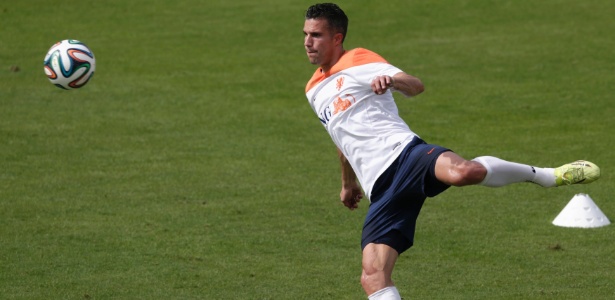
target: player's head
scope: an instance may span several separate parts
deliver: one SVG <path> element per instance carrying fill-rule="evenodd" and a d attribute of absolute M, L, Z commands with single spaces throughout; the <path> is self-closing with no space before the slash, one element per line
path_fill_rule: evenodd
<path fill-rule="evenodd" d="M 322 19 L 326 20 L 330 29 L 334 33 L 342 33 L 342 43 L 346 36 L 348 25 L 348 19 L 345 13 L 340 7 L 333 3 L 319 3 L 311 6 L 307 9 L 305 17 L 306 20 L 313 19 Z"/>

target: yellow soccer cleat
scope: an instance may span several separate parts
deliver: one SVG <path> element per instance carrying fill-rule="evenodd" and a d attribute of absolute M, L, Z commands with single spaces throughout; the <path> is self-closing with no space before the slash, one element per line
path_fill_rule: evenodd
<path fill-rule="evenodd" d="M 556 185 L 559 186 L 577 184 L 587 184 L 595 181 L 600 178 L 600 168 L 596 165 L 588 161 L 580 160 L 564 165 L 555 169 L 554 174 L 556 177 Z"/>

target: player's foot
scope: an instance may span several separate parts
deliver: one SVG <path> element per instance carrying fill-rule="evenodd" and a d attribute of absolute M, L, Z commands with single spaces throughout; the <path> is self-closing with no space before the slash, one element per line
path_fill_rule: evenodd
<path fill-rule="evenodd" d="M 555 169 L 554 173 L 556 177 L 556 185 L 559 186 L 577 184 L 585 184 L 593 182 L 600 177 L 600 168 L 596 165 L 588 161 L 580 160 L 564 165 Z"/>

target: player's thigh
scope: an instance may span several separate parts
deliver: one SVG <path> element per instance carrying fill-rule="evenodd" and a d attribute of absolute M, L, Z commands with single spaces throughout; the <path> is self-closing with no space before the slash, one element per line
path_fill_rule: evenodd
<path fill-rule="evenodd" d="M 363 271 L 368 275 L 381 271 L 383 271 L 383 275 L 384 275 L 390 279 L 395 263 L 399 255 L 397 251 L 390 246 L 383 244 L 369 243 L 363 250 L 363 257 L 362 259 Z"/>

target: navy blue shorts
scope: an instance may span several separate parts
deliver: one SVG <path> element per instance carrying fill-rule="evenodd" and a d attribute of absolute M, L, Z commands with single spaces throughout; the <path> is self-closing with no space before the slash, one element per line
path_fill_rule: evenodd
<path fill-rule="evenodd" d="M 450 187 L 436 179 L 435 172 L 435 164 L 438 157 L 443 153 L 452 150 L 435 145 L 427 144 L 421 139 L 416 136 L 405 148 L 399 156 L 383 174 L 376 181 L 372 190 L 370 206 L 363 226 L 362 243 L 362 250 L 369 243 L 387 244 L 393 248 L 400 254 L 413 246 L 416 221 L 426 197 L 434 197 Z"/>

